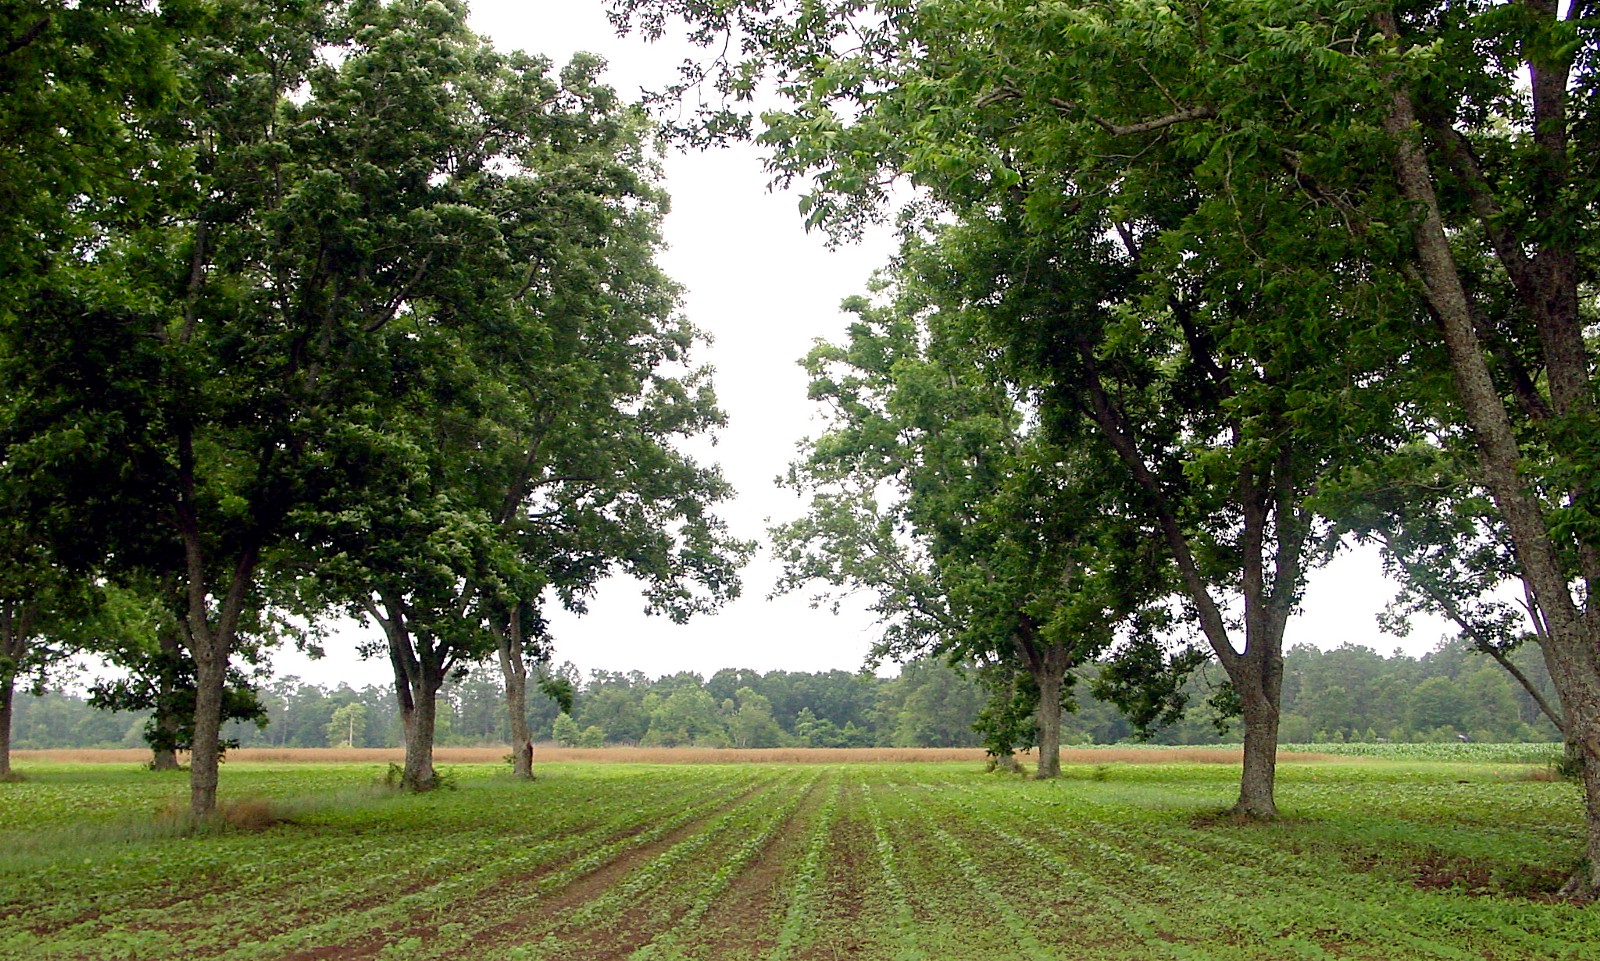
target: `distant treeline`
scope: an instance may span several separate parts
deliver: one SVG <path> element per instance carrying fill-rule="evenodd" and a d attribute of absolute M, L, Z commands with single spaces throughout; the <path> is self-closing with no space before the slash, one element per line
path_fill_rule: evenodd
<path fill-rule="evenodd" d="M 972 727 L 987 698 L 974 669 L 915 660 L 892 679 L 838 670 L 818 673 L 724 669 L 707 678 L 689 671 L 652 679 L 639 672 L 597 672 L 583 680 L 569 664 L 558 670 L 576 689 L 569 717 L 547 696 L 530 694 L 529 725 L 545 737 L 574 746 L 621 744 L 759 747 L 948 747 L 981 745 Z M 1560 737 L 1534 701 L 1498 664 L 1459 645 L 1449 644 L 1419 658 L 1349 644 L 1329 652 L 1302 645 L 1285 654 L 1283 741 L 1552 741 Z M 402 729 L 391 687 L 330 688 L 290 676 L 266 682 L 259 692 L 269 720 L 264 728 L 235 724 L 227 734 L 247 747 L 400 746 Z M 15 748 L 141 747 L 146 715 L 95 710 L 81 697 L 56 691 L 37 697 L 19 696 Z M 506 743 L 509 727 L 498 677 L 485 669 L 446 685 L 440 699 L 438 743 L 455 746 Z M 1183 720 L 1152 735 L 1155 744 L 1204 744 L 1237 741 L 1237 724 L 1220 733 L 1220 671 L 1200 672 L 1189 683 L 1191 709 Z M 1086 684 L 1078 683 L 1077 711 L 1063 718 L 1064 743 L 1114 743 L 1133 739 L 1136 733 L 1115 707 L 1088 696 Z M 1518 652 L 1514 662 L 1548 695 L 1549 683 L 1535 650 Z"/>

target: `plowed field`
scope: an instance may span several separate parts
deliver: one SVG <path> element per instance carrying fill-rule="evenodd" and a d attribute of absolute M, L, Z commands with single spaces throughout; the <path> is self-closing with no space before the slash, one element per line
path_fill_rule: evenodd
<path fill-rule="evenodd" d="M 432 959 L 961 959 L 1600 958 L 1600 908 L 1551 898 L 1580 853 L 1581 809 L 1572 785 L 1527 779 L 1517 766 L 1348 761 L 1283 765 L 1278 824 L 1241 826 L 1216 815 L 1230 801 L 1236 767 L 1196 764 L 1080 766 L 1052 784 L 985 774 L 974 763 L 787 765 L 544 764 L 537 782 L 515 783 L 494 765 L 457 767 L 458 789 L 416 798 L 377 790 L 373 765 L 228 764 L 223 776 L 229 798 L 267 800 L 286 822 L 187 835 L 157 813 L 183 798 L 184 780 L 110 765 L 24 765 L 25 783 L 0 785 L 0 959 Z"/>

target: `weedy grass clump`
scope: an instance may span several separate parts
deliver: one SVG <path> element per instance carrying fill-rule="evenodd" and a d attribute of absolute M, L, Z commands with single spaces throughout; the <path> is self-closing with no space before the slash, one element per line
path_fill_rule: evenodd
<path fill-rule="evenodd" d="M 202 835 L 223 832 L 259 832 L 294 822 L 293 806 L 284 802 L 260 798 L 229 798 L 219 802 L 214 813 L 210 817 L 196 818 L 184 803 L 177 799 L 167 802 L 157 809 L 154 820 L 157 834 L 176 836 Z M 305 808 L 305 801 L 299 807 Z"/>
<path fill-rule="evenodd" d="M 454 770 L 436 767 L 431 787 L 427 790 L 436 791 L 454 791 L 460 787 L 460 778 Z M 398 791 L 406 789 L 404 768 L 401 764 L 389 763 L 381 784 L 390 791 Z"/>
<path fill-rule="evenodd" d="M 259 799 L 240 799 L 227 802 L 219 807 L 218 818 L 228 829 L 246 831 L 261 831 L 292 822 L 288 814 L 272 802 Z"/>

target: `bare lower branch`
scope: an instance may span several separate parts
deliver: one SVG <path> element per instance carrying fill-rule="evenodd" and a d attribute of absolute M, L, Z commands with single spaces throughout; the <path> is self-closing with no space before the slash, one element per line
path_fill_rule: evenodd
<path fill-rule="evenodd" d="M 1157 131 L 1181 123 L 1216 117 L 1214 108 L 1203 105 L 1186 107 L 1165 115 L 1129 124 L 1119 124 L 1087 111 L 1075 102 L 1057 97 L 1047 97 L 1044 102 L 1063 113 L 1081 114 L 1095 124 L 1114 136 L 1127 136 Z M 975 105 L 981 108 L 1012 99 L 1025 99 L 1022 91 L 1008 85 L 993 89 L 978 98 Z"/>

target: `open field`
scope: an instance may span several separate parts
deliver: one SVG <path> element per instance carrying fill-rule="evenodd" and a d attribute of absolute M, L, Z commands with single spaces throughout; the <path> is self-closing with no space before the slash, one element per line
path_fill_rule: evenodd
<path fill-rule="evenodd" d="M 514 783 L 499 764 L 454 766 L 458 789 L 416 798 L 381 789 L 382 763 L 290 764 L 233 759 L 224 767 L 224 797 L 251 826 L 188 836 L 156 813 L 182 806 L 186 779 L 121 765 L 19 760 L 26 782 L 0 785 L 0 958 L 430 959 L 970 959 L 1593 958 L 1600 941 L 1600 908 L 1550 899 L 1580 855 L 1581 809 L 1574 785 L 1531 778 L 1541 767 L 1504 762 L 1347 759 L 1284 763 L 1280 769 L 1281 823 L 1241 827 L 1215 815 L 1232 799 L 1236 766 L 1186 761 L 1136 765 L 1102 754 L 1048 784 L 983 773 L 974 762 L 695 764 L 586 763 L 545 758 L 535 783 Z M 273 810 L 289 819 L 263 828 Z"/>
<path fill-rule="evenodd" d="M 635 747 L 565 748 L 547 744 L 537 746 L 535 762 L 566 762 L 730 764 L 765 763 L 889 763 L 955 761 L 982 763 L 986 756 L 982 748 L 639 748 Z M 1238 746 L 1207 747 L 1107 746 L 1063 749 L 1062 763 L 1162 763 L 1183 762 L 1236 764 L 1241 759 Z M 226 757 L 232 762 L 307 763 L 345 762 L 400 763 L 404 755 L 402 748 L 251 748 L 231 750 Z M 19 762 L 142 764 L 150 758 L 147 749 L 88 749 L 70 750 L 14 751 L 11 756 Z M 437 747 L 434 760 L 442 764 L 480 764 L 501 762 L 511 749 L 504 745 L 484 747 Z M 1282 752 L 1279 757 L 1285 760 L 1316 760 L 1321 755 L 1305 752 Z M 1513 745 L 1526 754 L 1530 745 Z M 1549 746 L 1530 746 L 1549 754 Z M 1021 760 L 1029 762 L 1032 755 L 1024 753 Z M 1405 749 L 1410 745 L 1388 745 Z"/>

